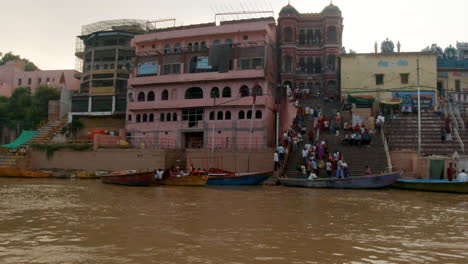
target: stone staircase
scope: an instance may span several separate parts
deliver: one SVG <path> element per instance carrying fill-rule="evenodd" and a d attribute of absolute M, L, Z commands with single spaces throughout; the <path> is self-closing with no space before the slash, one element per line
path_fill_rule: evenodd
<path fill-rule="evenodd" d="M 433 113 L 421 113 L 421 155 L 452 155 L 456 151 L 463 152 L 458 145 L 454 136 L 452 141 L 441 142 L 440 129 L 445 126 L 445 123 L 443 117 Z M 417 151 L 418 147 L 418 115 L 399 115 L 391 120 L 387 120 L 386 127 L 388 142 L 391 150 L 412 150 Z M 459 131 L 461 137 L 465 145 L 468 144 L 468 131 Z"/>

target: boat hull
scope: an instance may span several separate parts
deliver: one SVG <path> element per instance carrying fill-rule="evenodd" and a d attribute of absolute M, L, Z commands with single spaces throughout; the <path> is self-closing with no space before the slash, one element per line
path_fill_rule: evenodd
<path fill-rule="evenodd" d="M 53 177 L 53 173 L 43 172 L 39 172 L 26 170 L 22 170 L 13 168 L 0 168 L 0 177 L 13 177 L 32 178 L 48 178 Z"/>
<path fill-rule="evenodd" d="M 174 176 L 167 179 L 153 180 L 153 184 L 157 185 L 176 186 L 202 186 L 206 185 L 208 179 L 208 175 L 196 175 L 194 176 L 188 176 L 176 177 Z"/>
<path fill-rule="evenodd" d="M 403 179 L 399 179 L 391 186 L 393 187 L 401 189 L 415 190 L 424 191 L 438 192 L 461 193 L 468 193 L 468 182 L 463 182 L 443 180 L 419 180 Z"/>
<path fill-rule="evenodd" d="M 342 179 L 334 178 L 319 179 L 313 180 L 294 178 L 279 179 L 284 186 L 293 187 L 320 188 L 345 189 L 376 189 L 388 187 L 392 184 L 401 176 L 402 172 L 393 172 L 390 173 L 375 175 L 352 177 Z"/>
<path fill-rule="evenodd" d="M 122 185 L 133 186 L 150 186 L 154 178 L 154 172 L 152 171 L 150 172 L 133 173 L 121 174 L 109 174 L 100 176 L 100 178 L 103 183 L 110 184 Z"/>
<path fill-rule="evenodd" d="M 269 178 L 272 174 L 272 172 L 263 172 L 259 173 L 230 173 L 210 174 L 206 185 L 258 185 L 262 183 Z"/>

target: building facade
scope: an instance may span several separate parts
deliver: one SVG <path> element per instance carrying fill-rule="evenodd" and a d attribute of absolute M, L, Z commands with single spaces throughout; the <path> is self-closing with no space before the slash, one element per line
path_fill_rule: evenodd
<path fill-rule="evenodd" d="M 438 54 L 437 63 L 437 73 L 438 77 L 437 88 L 439 92 L 447 93 L 455 93 L 459 94 L 468 92 L 468 43 L 457 43 L 457 48 L 451 46 L 447 47 L 442 53 L 440 48 L 435 48 L 434 51 Z M 464 101 L 468 101 L 468 99 L 464 98 Z"/>
<path fill-rule="evenodd" d="M 308 88 L 316 93 L 319 92 L 323 95 L 335 97 L 339 95 L 339 67 L 338 58 L 342 49 L 343 18 L 340 9 L 332 4 L 324 8 L 321 13 L 300 13 L 292 6 L 288 4 L 280 10 L 278 21 L 278 41 L 280 45 L 281 63 L 281 80 L 283 84 L 293 88 L 297 88 L 301 89 Z"/>
<path fill-rule="evenodd" d="M 156 31 L 151 33 L 135 36 L 131 44 L 136 48 L 136 66 L 129 84 L 126 127 L 131 136 L 133 145 L 186 148 L 261 148 L 274 145 L 274 117 L 275 101 L 274 97 L 275 75 L 274 49 L 276 37 L 276 26 L 274 18 L 257 19 L 222 22 L 218 25 L 211 23 L 187 26 Z"/>
<path fill-rule="evenodd" d="M 46 86 L 59 89 L 60 90 L 65 88 L 69 90 L 76 91 L 79 89 L 79 82 L 74 78 L 75 70 L 47 70 L 25 71 L 25 62 L 20 60 L 15 61 L 10 61 L 0 67 L 0 96 L 10 97 L 15 89 L 21 87 L 29 87 L 33 94 L 37 88 L 41 86 Z"/>
<path fill-rule="evenodd" d="M 436 73 L 437 69 L 437 55 L 430 52 L 393 52 L 393 48 L 391 51 L 379 53 L 353 54 L 347 54 L 341 55 L 341 91 L 344 99 L 348 96 L 375 100 L 382 103 L 394 101 L 394 99 L 401 100 L 401 106 L 410 106 L 415 109 L 417 102 L 417 92 L 418 82 L 421 89 L 421 94 L 423 98 L 421 102 L 421 108 L 424 110 L 435 110 L 438 105 L 436 89 L 437 77 Z"/>

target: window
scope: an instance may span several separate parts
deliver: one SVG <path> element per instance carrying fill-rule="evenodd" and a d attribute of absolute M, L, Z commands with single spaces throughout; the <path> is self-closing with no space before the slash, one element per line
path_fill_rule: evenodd
<path fill-rule="evenodd" d="M 290 42 L 294 41 L 292 40 L 293 36 L 293 32 L 291 28 L 290 27 L 286 27 L 284 30 L 284 42 Z"/>
<path fill-rule="evenodd" d="M 231 96 L 231 88 L 229 87 L 224 87 L 222 93 L 222 97 L 225 98 L 230 98 Z"/>
<path fill-rule="evenodd" d="M 144 92 L 139 92 L 138 95 L 138 100 L 137 98 L 138 102 L 146 101 L 145 100 L 145 96 Z"/>
<path fill-rule="evenodd" d="M 192 43 L 188 43 L 188 47 L 187 48 L 190 53 L 193 49 L 193 44 Z"/>
<path fill-rule="evenodd" d="M 252 119 L 252 110 L 249 110 L 247 113 L 247 119 Z"/>
<path fill-rule="evenodd" d="M 154 114 L 150 114 L 149 117 L 149 122 L 154 122 Z"/>
<path fill-rule="evenodd" d="M 202 121 L 203 119 L 204 112 L 202 108 L 191 108 L 189 109 L 183 109 L 182 112 L 182 120 L 184 121 L 188 121 L 188 126 L 191 127 L 197 127 L 198 125 L 198 121 Z"/>
<path fill-rule="evenodd" d="M 256 85 L 253 89 L 253 94 L 255 94 L 257 96 L 261 96 L 263 95 L 262 88 L 260 85 Z"/>
<path fill-rule="evenodd" d="M 250 60 L 248 59 L 240 59 L 240 62 L 241 70 L 245 70 L 250 69 Z"/>
<path fill-rule="evenodd" d="M 43 81 L 42 80 L 41 78 L 38 78 L 38 82 L 39 84 Z"/>
<path fill-rule="evenodd" d="M 202 41 L 201 44 L 201 50 L 207 50 L 206 42 L 204 41 Z"/>
<path fill-rule="evenodd" d="M 30 78 L 28 78 L 28 83 L 27 81 L 28 85 L 30 85 L 32 84 L 32 79 Z"/>
<path fill-rule="evenodd" d="M 243 40 L 248 40 L 249 39 L 248 35 L 243 35 Z"/>
<path fill-rule="evenodd" d="M 194 47 L 194 51 L 199 51 L 199 43 L 197 42 L 195 42 Z"/>
<path fill-rule="evenodd" d="M 241 97 L 244 97 L 249 96 L 250 93 L 249 88 L 245 85 L 244 85 L 240 88 L 240 92 L 239 92 Z"/>
<path fill-rule="evenodd" d="M 169 99 L 169 95 L 168 90 L 164 90 L 162 93 L 161 98 L 161 100 L 168 100 Z"/>
<path fill-rule="evenodd" d="M 46 83 L 49 83 L 50 82 L 50 78 L 46 78 Z"/>
<path fill-rule="evenodd" d="M 152 44 L 152 49 L 155 49 L 156 47 L 156 45 L 154 44 Z"/>
<path fill-rule="evenodd" d="M 214 86 L 211 90 L 210 95 L 211 98 L 219 98 L 220 96 L 219 88 L 215 87 Z"/>
<path fill-rule="evenodd" d="M 166 115 L 166 121 L 171 121 L 171 115 L 172 114 L 168 113 Z"/>
<path fill-rule="evenodd" d="M 180 53 L 182 51 L 181 46 L 181 44 L 180 43 L 176 43 L 174 46 L 174 53 Z"/>
<path fill-rule="evenodd" d="M 307 82 L 307 89 L 309 89 L 309 90 L 313 88 L 313 83 L 311 82 Z"/>
<path fill-rule="evenodd" d="M 143 122 L 147 122 L 148 121 L 148 117 L 147 114 L 143 114 Z"/>
<path fill-rule="evenodd" d="M 18 84 L 19 86 L 22 85 L 22 79 L 18 79 Z"/>
<path fill-rule="evenodd" d="M 224 113 L 221 111 L 220 110 L 217 114 L 217 120 L 223 120 L 224 118 Z"/>
<path fill-rule="evenodd" d="M 231 38 L 230 40 L 229 38 L 225 40 L 225 44 L 228 44 L 231 48 L 233 46 L 233 44 L 232 46 L 233 42 Z"/>
<path fill-rule="evenodd" d="M 460 92 L 461 90 L 461 84 L 460 80 L 455 80 L 455 88 L 456 92 Z"/>
<path fill-rule="evenodd" d="M 221 41 L 219 40 L 214 40 L 213 43 L 213 45 L 217 45 L 221 44 Z"/>
<path fill-rule="evenodd" d="M 173 121 L 177 121 L 177 113 L 173 113 L 173 118 L 172 119 Z"/>
<path fill-rule="evenodd" d="M 151 90 L 148 94 L 147 101 L 155 101 L 155 93 L 152 91 Z"/>
<path fill-rule="evenodd" d="M 160 115 L 160 121 L 163 122 L 165 121 L 165 115 L 166 114 L 162 113 Z"/>
<path fill-rule="evenodd" d="M 240 111 L 238 114 L 238 119 L 245 119 L 245 112 L 244 111 Z"/>
<path fill-rule="evenodd" d="M 284 57 L 284 71 L 287 72 L 292 72 L 293 67 L 292 66 L 292 56 L 291 56 L 288 55 Z"/>
<path fill-rule="evenodd" d="M 163 65 L 163 73 L 161 74 L 170 74 L 171 70 L 171 65 L 169 64 L 165 64 L 167 65 Z"/>
<path fill-rule="evenodd" d="M 262 119 L 262 111 L 261 110 L 257 110 L 255 114 L 255 118 L 258 119 Z"/>
<path fill-rule="evenodd" d="M 337 41 L 337 35 L 336 28 L 332 26 L 333 27 L 329 27 L 327 33 L 327 40 L 330 41 Z"/>
<path fill-rule="evenodd" d="M 231 120 L 231 112 L 230 111 L 226 111 L 225 116 L 225 120 Z"/>
<path fill-rule="evenodd" d="M 256 68 L 260 69 L 264 67 L 262 67 L 263 65 L 263 59 L 261 58 L 254 58 L 252 64 L 253 64 L 252 67 L 254 69 L 258 69 Z"/>
<path fill-rule="evenodd" d="M 170 54 L 171 52 L 171 48 L 169 44 L 166 44 L 164 47 L 164 54 Z"/>
<path fill-rule="evenodd" d="M 127 119 L 128 121 L 132 121 L 132 116 L 133 115 L 129 114 Z"/>
<path fill-rule="evenodd" d="M 299 44 L 305 44 L 306 39 L 305 32 L 304 30 L 300 30 L 299 33 Z"/>
<path fill-rule="evenodd" d="M 438 90 L 442 90 L 443 88 L 443 82 L 439 81 L 437 83 L 437 88 Z"/>
<path fill-rule="evenodd" d="M 309 29 L 307 30 L 306 39 L 306 44 L 310 44 L 309 45 L 313 44 L 314 35 L 313 30 Z"/>
<path fill-rule="evenodd" d="M 214 120 L 214 111 L 211 111 L 209 114 L 209 120 Z"/>
<path fill-rule="evenodd" d="M 304 82 L 300 82 L 299 85 L 299 89 L 302 90 L 305 88 L 305 83 Z"/>
<path fill-rule="evenodd" d="M 407 73 L 402 73 L 401 75 L 400 73 L 401 83 L 402 84 L 408 84 L 409 82 L 409 74 Z"/>
<path fill-rule="evenodd" d="M 376 85 L 380 85 L 384 84 L 384 74 L 376 74 L 375 77 L 376 81 Z"/>
<path fill-rule="evenodd" d="M 171 66 L 171 70 L 173 71 L 170 71 L 174 74 L 179 74 L 181 71 L 181 65 L 179 64 L 172 64 Z"/>
<path fill-rule="evenodd" d="M 328 65 L 328 69 L 332 71 L 335 71 L 335 67 L 336 57 L 335 55 L 328 55 L 327 60 Z"/>
<path fill-rule="evenodd" d="M 141 118 L 140 114 L 137 114 L 136 117 L 136 122 L 139 123 L 141 122 Z"/>
<path fill-rule="evenodd" d="M 203 90 L 199 87 L 194 87 L 187 89 L 185 93 L 185 99 L 199 99 L 203 98 Z"/>

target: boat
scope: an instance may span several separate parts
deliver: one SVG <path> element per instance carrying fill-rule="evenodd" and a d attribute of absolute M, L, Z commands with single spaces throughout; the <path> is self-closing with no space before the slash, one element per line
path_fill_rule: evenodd
<path fill-rule="evenodd" d="M 431 179 L 399 179 L 391 186 L 393 187 L 401 189 L 417 190 L 424 191 L 439 192 L 462 193 L 468 193 L 468 182 L 461 182 L 456 180 L 452 181 L 445 180 Z"/>
<path fill-rule="evenodd" d="M 306 178 L 280 178 L 280 182 L 285 186 L 292 187 L 323 188 L 344 189 L 376 189 L 388 187 L 392 184 L 401 176 L 403 172 L 392 172 L 390 173 L 386 173 L 374 175 L 359 176 L 344 178 L 325 178 L 310 180 Z"/>
<path fill-rule="evenodd" d="M 76 177 L 80 178 L 81 179 L 96 179 L 100 177 L 96 175 L 97 174 L 91 172 L 79 171 L 80 172 L 76 172 Z"/>
<path fill-rule="evenodd" d="M 207 185 L 258 185 L 262 183 L 266 180 L 272 175 L 272 171 L 264 172 L 239 173 L 235 173 L 217 169 L 210 169 L 208 172 L 209 177 L 208 178 Z"/>
<path fill-rule="evenodd" d="M 208 178 L 208 174 L 205 172 L 196 172 L 192 174 L 185 176 L 180 176 L 174 175 L 166 179 L 157 179 L 153 180 L 153 184 L 158 185 L 179 186 L 202 186 L 206 185 Z"/>
<path fill-rule="evenodd" d="M 50 172 L 33 171 L 29 170 L 24 170 L 13 168 L 0 168 L 0 177 L 14 177 L 35 178 L 48 178 L 53 177 L 53 174 Z"/>
<path fill-rule="evenodd" d="M 102 175 L 101 174 L 100 178 L 103 183 L 110 184 L 124 185 L 133 186 L 150 186 L 154 178 L 154 171 L 141 172 L 131 171 L 123 171 L 121 172 L 116 172 L 108 174 Z"/>

